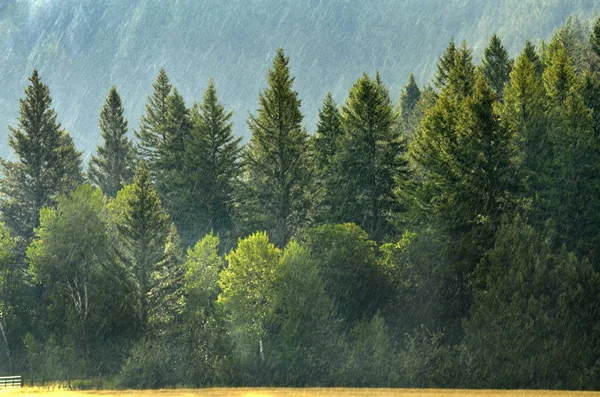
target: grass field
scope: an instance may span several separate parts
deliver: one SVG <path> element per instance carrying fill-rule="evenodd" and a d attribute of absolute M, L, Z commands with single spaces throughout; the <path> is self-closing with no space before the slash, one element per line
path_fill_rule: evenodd
<path fill-rule="evenodd" d="M 97 396 L 130 397 L 148 397 L 152 396 L 165 397 L 291 397 L 299 396 L 304 397 L 381 397 L 386 396 L 399 397 L 403 396 L 412 397 L 540 397 L 544 396 L 553 397 L 600 397 L 600 392 L 527 391 L 469 390 L 412 389 L 360 389 L 326 388 L 287 389 L 281 388 L 238 388 L 188 389 L 133 391 L 77 391 L 55 390 L 36 388 L 23 388 L 25 389 L 0 390 L 0 397 L 48 396 L 53 397 L 65 396 L 72 397 Z"/>

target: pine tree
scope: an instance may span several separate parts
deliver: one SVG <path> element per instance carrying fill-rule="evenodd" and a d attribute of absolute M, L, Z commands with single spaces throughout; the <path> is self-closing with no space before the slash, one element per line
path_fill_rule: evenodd
<path fill-rule="evenodd" d="M 149 320 L 155 328 L 159 328 L 167 326 L 181 319 L 181 314 L 183 310 L 184 281 L 185 271 L 185 257 L 177 229 L 172 222 L 165 240 L 164 254 L 164 258 L 158 265 L 156 270 L 151 274 L 152 286 L 148 293 L 149 313 Z"/>
<path fill-rule="evenodd" d="M 405 142 L 394 125 L 395 115 L 387 89 L 377 79 L 370 79 L 365 73 L 351 88 L 346 103 L 342 108 L 342 124 L 344 132 L 339 151 L 335 158 L 335 182 L 331 187 L 337 212 L 335 222 L 354 222 L 366 230 L 373 239 L 380 240 L 390 233 L 392 229 L 389 219 L 395 214 L 402 210 L 394 195 L 398 182 L 408 178 L 407 161 L 405 157 Z"/>
<path fill-rule="evenodd" d="M 183 161 L 187 143 L 192 128 L 188 111 L 183 98 L 174 87 L 172 93 L 167 99 L 166 129 L 163 142 L 157 149 L 157 156 L 153 172 L 156 183 L 156 189 L 160 196 L 164 206 L 171 215 L 176 225 L 182 224 L 185 220 L 185 212 L 180 203 L 182 193 L 185 189 L 186 181 L 178 178 L 183 170 Z"/>
<path fill-rule="evenodd" d="M 118 191 L 126 184 L 130 183 L 133 176 L 135 157 L 133 142 L 127 138 L 127 121 L 123 115 L 124 111 L 121 100 L 116 87 L 112 86 L 100 113 L 99 129 L 104 142 L 102 146 L 98 146 L 96 156 L 91 156 L 88 173 L 89 179 L 103 191 L 108 197 L 115 197 Z"/>
<path fill-rule="evenodd" d="M 512 66 L 512 62 L 509 57 L 508 53 L 502 43 L 499 37 L 495 34 L 491 38 L 488 46 L 484 51 L 484 55 L 481 66 L 481 70 L 486 81 L 495 92 L 498 98 L 502 98 L 505 83 L 508 82 Z"/>
<path fill-rule="evenodd" d="M 268 74 L 268 88 L 259 95 L 259 105 L 258 114 L 250 116 L 248 123 L 252 136 L 244 156 L 244 184 L 243 191 L 245 198 L 240 209 L 240 221 L 245 224 L 254 224 L 261 228 L 266 228 L 275 243 L 281 247 L 289 240 L 296 230 L 306 222 L 305 215 L 308 206 L 306 200 L 306 189 L 308 185 L 308 136 L 301 124 L 303 117 L 300 111 L 300 100 L 297 93 L 292 88 L 294 80 L 289 71 L 289 59 L 285 55 L 283 50 L 279 48 L 272 67 Z M 257 230 L 252 225 L 250 229 Z"/>
<path fill-rule="evenodd" d="M 590 39 L 590 44 L 591 48 L 595 54 L 599 57 L 600 57 L 600 18 L 597 18 L 592 29 L 592 31 Z"/>
<path fill-rule="evenodd" d="M 547 168 L 552 157 L 552 150 L 549 139 L 549 133 L 550 121 L 547 114 L 547 107 L 546 98 L 541 78 L 536 69 L 535 61 L 539 61 L 536 55 L 532 60 L 531 47 L 527 46 L 517 59 L 510 76 L 510 81 L 504 93 L 504 101 L 501 111 L 502 124 L 511 131 L 519 146 L 521 166 L 525 178 L 529 197 L 534 198 L 541 187 L 541 176 Z"/>
<path fill-rule="evenodd" d="M 541 78 L 544 69 L 544 65 L 537 53 L 537 52 L 533 44 L 528 40 L 527 40 L 522 54 L 526 56 L 529 61 L 534 65 L 534 70 L 537 77 Z"/>
<path fill-rule="evenodd" d="M 455 320 L 467 314 L 471 299 L 469 283 L 470 274 L 485 251 L 491 247 L 495 231 L 503 214 L 514 210 L 517 203 L 520 179 L 514 159 L 516 155 L 516 149 L 511 131 L 502 126 L 495 110 L 496 95 L 487 84 L 479 71 L 476 77 L 472 95 L 462 98 L 457 97 L 450 89 L 443 91 L 436 105 L 428 112 L 410 149 L 416 164 L 423 169 L 423 179 L 416 193 L 416 199 L 421 208 L 431 215 L 447 238 L 446 255 L 450 261 L 449 270 L 451 277 L 444 288 L 447 305 L 443 311 L 449 334 L 454 337 L 460 333 L 460 323 Z"/>
<path fill-rule="evenodd" d="M 146 327 L 148 323 L 148 316 L 152 309 L 149 305 L 148 296 L 155 284 L 151 276 L 158 269 L 165 258 L 165 245 L 169 229 L 168 224 L 169 216 L 163 209 L 158 195 L 153 188 L 149 172 L 145 162 L 141 161 L 135 174 L 133 183 L 124 187 L 117 195 L 115 201 L 111 204 L 114 221 L 116 225 L 120 253 L 137 285 L 137 298 L 140 305 L 139 319 L 142 327 Z"/>
<path fill-rule="evenodd" d="M 600 75 L 598 72 L 594 73 L 586 72 L 583 77 L 583 87 L 582 94 L 586 106 L 591 109 L 593 113 L 592 115 L 595 134 L 596 138 L 600 140 Z"/>
<path fill-rule="evenodd" d="M 41 82 L 38 73 L 35 69 L 29 80 L 30 84 L 25 91 L 25 98 L 20 100 L 20 115 L 17 128 L 9 127 L 11 134 L 8 142 L 15 154 L 17 161 L 1 161 L 3 178 L 0 187 L 1 196 L 0 209 L 5 223 L 15 235 L 28 239 L 33 237 L 33 229 L 38 226 L 40 209 L 45 206 L 52 206 L 59 195 L 75 188 L 82 180 L 81 153 L 76 150 L 71 137 L 56 120 L 57 116 L 53 108 L 48 86 Z"/>
<path fill-rule="evenodd" d="M 234 184 L 240 173 L 241 138 L 235 138 L 232 131 L 231 119 L 233 112 L 227 112 L 224 107 L 219 101 L 214 83 L 211 78 L 205 91 L 202 103 L 194 106 L 191 113 L 192 130 L 185 152 L 182 177 L 186 180 L 182 183 L 187 185 L 182 202 L 186 220 L 183 227 L 185 243 L 192 245 L 203 236 L 211 231 L 224 237 L 233 227 L 232 220 L 234 193 Z"/>
<path fill-rule="evenodd" d="M 454 62 L 448 72 L 446 87 L 453 95 L 456 95 L 461 98 L 465 98 L 472 94 L 475 81 L 475 68 L 472 61 L 472 52 L 464 41 L 460 49 L 455 50 L 454 55 Z"/>
<path fill-rule="evenodd" d="M 139 132 L 135 132 L 138 139 L 138 152 L 141 157 L 147 161 L 150 169 L 154 171 L 155 164 L 160 155 L 159 152 L 165 143 L 167 138 L 168 112 L 168 99 L 171 93 L 172 87 L 164 68 L 161 68 L 157 77 L 156 81 L 153 85 L 154 91 L 153 95 L 149 97 L 145 115 L 141 119 Z"/>
<path fill-rule="evenodd" d="M 408 121 L 411 115 L 421 96 L 421 92 L 418 86 L 415 81 L 413 74 L 411 72 L 408 82 L 401 92 L 399 103 L 400 113 L 401 118 L 404 122 Z"/>
<path fill-rule="evenodd" d="M 449 43 L 447 48 L 443 54 L 438 61 L 437 66 L 437 73 L 434 84 L 437 88 L 441 89 L 445 87 L 447 83 L 449 77 L 450 71 L 454 66 L 455 58 L 455 54 L 457 51 L 457 49 L 453 39 Z"/>
<path fill-rule="evenodd" d="M 335 183 L 334 176 L 334 160 L 337 153 L 343 131 L 341 124 L 341 116 L 337 105 L 334 100 L 332 94 L 328 93 L 325 99 L 322 107 L 319 111 L 319 118 L 316 131 L 311 141 L 314 158 L 316 193 L 315 213 L 313 217 L 316 222 L 326 221 L 331 219 L 333 211 L 333 199 L 329 193 L 333 190 L 333 186 L 329 186 Z"/>

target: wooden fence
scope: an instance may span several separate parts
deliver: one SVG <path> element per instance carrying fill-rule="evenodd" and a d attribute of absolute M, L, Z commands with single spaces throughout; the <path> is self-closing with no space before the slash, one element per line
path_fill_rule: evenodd
<path fill-rule="evenodd" d="M 5 377 L 0 377 L 0 389 L 11 388 L 19 388 L 23 386 L 23 380 L 21 376 L 9 376 Z"/>

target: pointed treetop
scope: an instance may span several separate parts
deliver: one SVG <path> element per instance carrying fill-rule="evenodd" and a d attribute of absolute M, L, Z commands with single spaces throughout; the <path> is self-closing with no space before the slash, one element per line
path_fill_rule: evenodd
<path fill-rule="evenodd" d="M 577 84 L 577 77 L 573 66 L 570 61 L 564 48 L 558 48 L 552 55 L 549 65 L 543 75 L 544 86 L 549 97 L 558 102 L 563 102 L 567 97 L 569 93 Z"/>
<path fill-rule="evenodd" d="M 457 50 L 453 37 L 449 43 L 447 48 L 443 54 L 438 61 L 437 66 L 437 74 L 434 83 L 436 87 L 440 89 L 446 86 L 450 71 L 454 67 L 455 55 Z"/>
<path fill-rule="evenodd" d="M 493 33 L 488 46 L 484 51 L 484 56 L 482 60 L 481 70 L 485 79 L 490 86 L 496 93 L 497 97 L 501 98 L 503 93 L 504 85 L 509 79 L 510 72 L 512 67 L 512 61 L 509 57 L 508 52 L 497 35 Z"/>
<path fill-rule="evenodd" d="M 598 18 L 597 18 L 592 29 L 592 31 L 590 39 L 590 44 L 592 49 L 597 56 L 600 57 L 600 17 Z"/>
<path fill-rule="evenodd" d="M 544 66 L 538 54 L 534 45 L 528 40 L 527 40 L 524 48 L 521 55 L 526 56 L 529 61 L 533 64 L 535 72 L 537 76 L 541 77 L 544 69 Z"/>
<path fill-rule="evenodd" d="M 407 83 L 403 89 L 401 93 L 399 102 L 400 112 L 402 119 L 406 121 L 409 117 L 420 98 L 421 92 L 414 78 L 414 76 L 411 72 Z"/>

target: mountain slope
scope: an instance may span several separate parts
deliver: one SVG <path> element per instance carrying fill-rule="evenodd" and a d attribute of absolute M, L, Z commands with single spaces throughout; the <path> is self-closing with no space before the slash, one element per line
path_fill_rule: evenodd
<path fill-rule="evenodd" d="M 378 68 L 395 98 L 411 71 L 422 85 L 432 77 L 437 59 L 452 36 L 458 41 L 466 40 L 479 57 L 490 34 L 497 31 L 513 55 L 518 52 L 527 38 L 535 40 L 548 37 L 570 15 L 578 15 L 587 23 L 600 12 L 598 0 L 382 0 L 370 2 L 355 0 L 328 1 L 324 0 L 288 1 L 266 0 L 127 0 L 1 0 L 0 5 L 0 134 L 0 156 L 8 155 L 7 141 L 8 125 L 15 125 L 18 103 L 33 68 L 38 68 L 43 80 L 49 84 L 59 118 L 72 134 L 80 150 L 93 151 L 99 139 L 97 123 L 99 109 L 111 84 L 116 84 L 121 93 L 131 127 L 136 128 L 158 70 L 162 65 L 189 104 L 200 99 L 209 77 L 213 75 L 220 96 L 227 106 L 235 109 L 234 127 L 239 135 L 247 135 L 246 117 L 256 109 L 258 92 L 265 86 L 265 76 L 277 48 L 284 47 L 291 60 L 291 67 L 297 78 L 295 87 L 302 98 L 306 127 L 313 131 L 318 108 L 329 89 L 341 103 L 352 83 L 364 70 L 371 74 Z"/>

